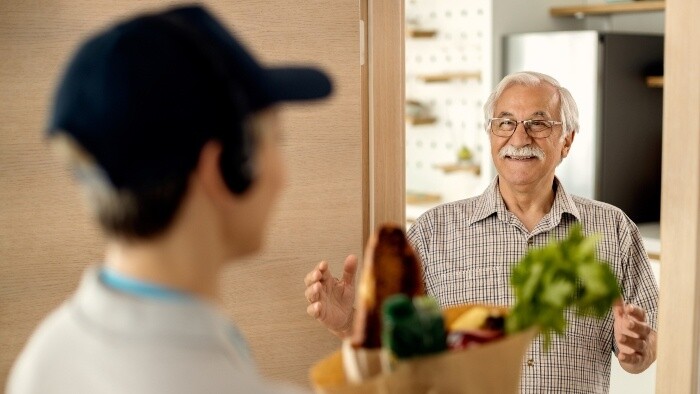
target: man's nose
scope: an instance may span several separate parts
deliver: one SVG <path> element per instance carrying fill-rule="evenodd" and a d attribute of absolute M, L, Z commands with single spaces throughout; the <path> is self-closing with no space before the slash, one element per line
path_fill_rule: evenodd
<path fill-rule="evenodd" d="M 532 137 L 528 134 L 524 124 L 525 123 L 519 122 L 510 138 L 509 143 L 516 147 L 520 147 L 528 145 L 532 142 Z"/>

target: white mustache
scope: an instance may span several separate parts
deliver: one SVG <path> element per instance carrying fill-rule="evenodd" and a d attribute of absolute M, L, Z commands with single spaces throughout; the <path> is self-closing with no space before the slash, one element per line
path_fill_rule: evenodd
<path fill-rule="evenodd" d="M 517 148 L 509 144 L 503 147 L 499 152 L 499 158 L 505 158 L 506 156 L 513 157 L 534 157 L 542 161 L 545 157 L 545 154 L 543 150 L 538 147 L 529 145 L 524 146 L 520 148 Z"/>

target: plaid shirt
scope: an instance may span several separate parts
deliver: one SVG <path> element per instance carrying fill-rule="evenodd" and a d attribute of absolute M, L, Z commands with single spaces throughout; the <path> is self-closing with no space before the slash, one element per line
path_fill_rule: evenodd
<path fill-rule="evenodd" d="M 555 199 L 551 209 L 530 233 L 513 214 L 508 211 L 498 189 L 497 177 L 481 196 L 441 205 L 425 213 L 408 231 L 408 237 L 421 259 L 428 293 L 436 297 L 443 307 L 467 303 L 480 303 L 510 305 L 515 301 L 509 282 L 511 270 L 530 247 L 544 246 L 551 238 L 562 239 L 567 235 L 571 225 L 580 220 L 585 234 L 597 233 L 601 235 L 597 250 L 599 259 L 609 262 L 618 280 L 625 302 L 634 304 L 646 310 L 648 323 L 656 331 L 658 290 L 637 226 L 619 209 L 611 205 L 567 194 L 555 178 Z M 521 388 L 522 393 L 608 393 L 612 351 L 617 351 L 613 335 L 613 318 L 610 312 L 602 321 L 591 317 L 578 317 L 572 312 L 567 312 L 568 327 L 564 338 L 554 335 L 548 352 L 542 351 L 541 336 L 536 338 L 523 361 Z"/>

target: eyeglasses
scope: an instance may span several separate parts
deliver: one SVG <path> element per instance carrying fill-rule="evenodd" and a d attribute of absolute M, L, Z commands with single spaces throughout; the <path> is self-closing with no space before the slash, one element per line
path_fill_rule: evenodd
<path fill-rule="evenodd" d="M 551 135 L 554 125 L 560 125 L 564 122 L 559 121 L 530 119 L 519 121 L 507 118 L 491 118 L 489 121 L 489 128 L 494 135 L 501 137 L 509 137 L 513 135 L 519 123 L 522 123 L 527 134 L 534 138 L 545 138 Z"/>

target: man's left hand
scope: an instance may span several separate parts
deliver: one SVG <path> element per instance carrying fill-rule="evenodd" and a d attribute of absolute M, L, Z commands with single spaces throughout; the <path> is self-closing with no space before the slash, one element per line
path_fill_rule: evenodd
<path fill-rule="evenodd" d="M 614 337 L 619 350 L 617 357 L 623 369 L 630 373 L 640 373 L 647 369 L 656 359 L 656 333 L 647 323 L 645 310 L 637 306 L 629 304 L 625 305 L 619 300 L 613 305 L 614 327 Z"/>

